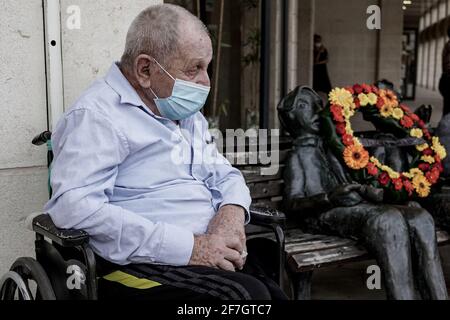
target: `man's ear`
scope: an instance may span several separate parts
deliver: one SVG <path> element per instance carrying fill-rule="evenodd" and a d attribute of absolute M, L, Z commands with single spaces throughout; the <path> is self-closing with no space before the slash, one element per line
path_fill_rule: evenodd
<path fill-rule="evenodd" d="M 134 71 L 136 79 L 142 88 L 149 89 L 151 86 L 151 79 L 156 70 L 155 67 L 154 59 L 148 55 L 144 54 L 140 54 L 135 60 L 134 67 Z"/>

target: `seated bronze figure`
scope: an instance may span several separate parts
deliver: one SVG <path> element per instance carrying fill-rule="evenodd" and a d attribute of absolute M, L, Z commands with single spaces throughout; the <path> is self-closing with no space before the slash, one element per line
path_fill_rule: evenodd
<path fill-rule="evenodd" d="M 347 170 L 329 149 L 321 131 L 321 120 L 320 113 L 324 108 L 321 98 L 309 87 L 299 87 L 282 100 L 278 108 L 280 120 L 283 126 L 290 134 L 294 140 L 293 150 L 288 159 L 284 174 L 285 184 L 285 209 L 291 219 L 295 219 L 310 232 L 335 235 L 359 239 L 374 256 L 383 272 L 386 291 L 389 299 L 403 299 L 410 300 L 419 298 L 415 289 L 417 287 L 421 299 L 447 299 L 447 292 L 437 245 L 434 222 L 432 216 L 417 203 L 412 202 L 401 205 L 391 205 L 383 202 L 383 190 L 355 183 L 351 179 Z"/>

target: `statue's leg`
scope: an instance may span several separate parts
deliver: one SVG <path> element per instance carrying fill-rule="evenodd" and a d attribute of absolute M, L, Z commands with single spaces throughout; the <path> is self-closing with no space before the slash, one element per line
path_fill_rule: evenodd
<path fill-rule="evenodd" d="M 321 225 L 325 232 L 330 232 L 345 237 L 357 237 L 362 241 L 366 247 L 375 257 L 383 272 L 385 285 L 388 299 L 403 300 L 413 300 L 416 296 L 414 287 L 414 283 L 410 253 L 410 243 L 407 224 L 401 212 L 393 207 L 389 206 L 381 206 L 369 204 L 361 204 L 357 206 L 349 208 L 336 208 L 320 215 L 319 219 Z"/>
<path fill-rule="evenodd" d="M 413 258 L 414 268 L 416 275 L 416 282 L 423 299 L 446 300 L 448 296 L 437 243 L 435 226 L 433 218 L 429 212 L 422 208 L 418 207 L 409 207 L 403 206 L 398 208 L 403 214 L 409 226 L 410 238 L 413 251 Z"/>

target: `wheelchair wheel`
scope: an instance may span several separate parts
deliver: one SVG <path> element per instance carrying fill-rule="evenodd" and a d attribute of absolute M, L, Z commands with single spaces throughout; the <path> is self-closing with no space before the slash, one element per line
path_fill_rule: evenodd
<path fill-rule="evenodd" d="M 16 260 L 10 270 L 0 281 L 0 300 L 56 300 L 54 292 L 46 273 L 38 261 L 29 257 L 24 257 Z"/>

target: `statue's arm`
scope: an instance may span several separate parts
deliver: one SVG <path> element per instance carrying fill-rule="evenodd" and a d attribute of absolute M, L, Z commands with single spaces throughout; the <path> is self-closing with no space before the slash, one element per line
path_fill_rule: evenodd
<path fill-rule="evenodd" d="M 287 163 L 284 173 L 285 189 L 284 208 L 287 213 L 297 216 L 309 216 L 312 214 L 318 214 L 327 211 L 333 207 L 331 202 L 328 197 L 328 194 L 324 192 L 313 196 L 306 196 L 305 187 L 305 174 L 304 169 L 296 155 L 292 154 Z"/>

